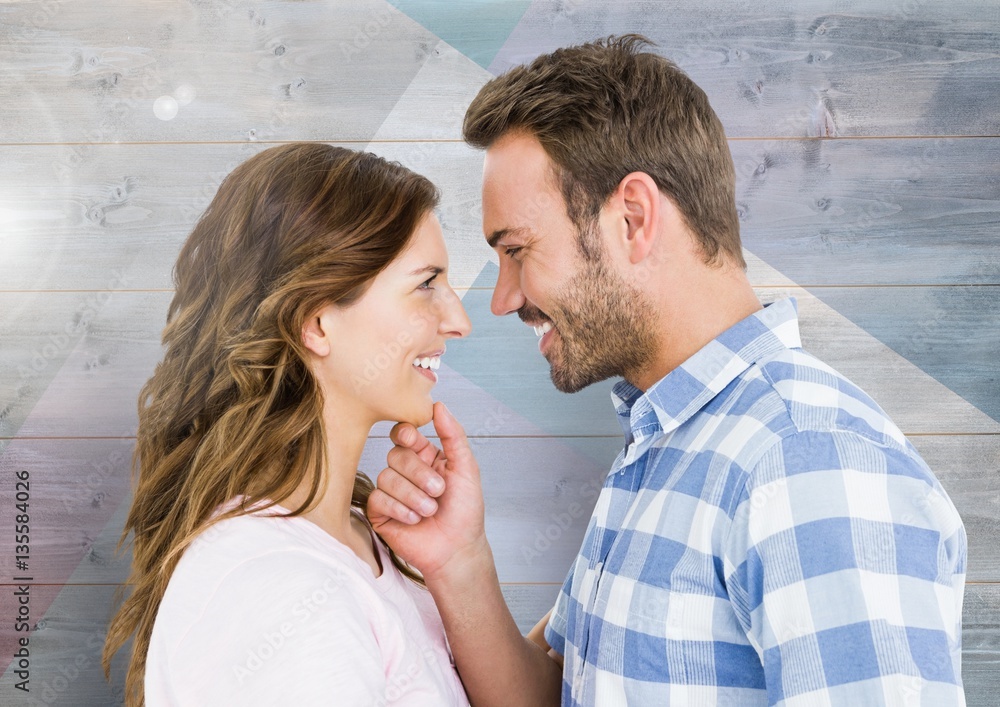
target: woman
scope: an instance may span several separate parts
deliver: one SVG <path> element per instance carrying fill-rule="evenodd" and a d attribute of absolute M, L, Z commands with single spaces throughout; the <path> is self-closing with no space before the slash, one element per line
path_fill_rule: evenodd
<path fill-rule="evenodd" d="M 446 278 L 447 254 L 436 217 L 437 191 L 427 179 L 375 156 L 320 144 L 293 144 L 268 149 L 240 165 L 224 182 L 184 246 L 175 267 L 176 290 L 163 336 L 165 356 L 141 392 L 136 452 L 138 483 L 124 533 L 134 532 L 133 591 L 110 624 L 103 665 L 134 635 L 126 688 L 128 705 L 468 705 L 450 658 L 439 615 L 418 577 L 373 534 L 362 512 L 373 485 L 357 468 L 370 427 L 381 419 L 426 424 L 432 417 L 431 391 L 446 340 L 469 333 L 469 320 Z"/>

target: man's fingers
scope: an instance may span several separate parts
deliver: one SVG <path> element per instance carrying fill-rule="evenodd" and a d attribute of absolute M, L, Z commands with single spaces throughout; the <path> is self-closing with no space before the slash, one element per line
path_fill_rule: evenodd
<path fill-rule="evenodd" d="M 409 525 L 419 522 L 421 517 L 403 504 L 380 489 L 375 489 L 369 497 L 366 512 L 372 523 L 376 528 L 389 520 L 396 520 Z"/>
<path fill-rule="evenodd" d="M 544 634 L 544 630 L 551 616 L 551 610 L 526 634 L 526 638 L 540 647 L 543 651 L 547 652 L 552 648 L 545 639 Z"/>
<path fill-rule="evenodd" d="M 460 464 L 474 463 L 474 459 L 464 430 L 461 425 L 454 417 L 444 404 L 436 401 L 433 408 L 433 421 L 435 429 L 441 441 L 442 449 L 449 462 Z"/>
<path fill-rule="evenodd" d="M 438 449 L 411 424 L 402 422 L 394 425 L 390 432 L 390 438 L 395 445 L 411 449 L 428 465 L 433 464 L 439 453 Z"/>
<path fill-rule="evenodd" d="M 442 477 L 430 466 L 433 461 L 428 462 L 417 455 L 410 449 L 395 445 L 387 455 L 387 466 L 406 479 L 417 488 L 423 490 L 428 496 L 437 497 L 444 491 L 445 483 Z"/>
<path fill-rule="evenodd" d="M 396 445 L 407 447 L 417 443 L 418 439 L 421 435 L 412 424 L 404 422 L 399 422 L 392 427 L 389 434 L 391 440 Z"/>
<path fill-rule="evenodd" d="M 422 516 L 431 516 L 437 511 L 438 506 L 437 502 L 409 479 L 392 467 L 382 470 L 377 479 L 378 489 L 408 509 Z M 398 517 L 394 513 L 392 517 Z"/>

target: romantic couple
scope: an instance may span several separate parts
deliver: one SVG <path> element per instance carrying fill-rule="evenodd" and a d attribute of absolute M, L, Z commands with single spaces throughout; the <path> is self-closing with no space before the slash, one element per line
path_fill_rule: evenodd
<path fill-rule="evenodd" d="M 133 638 L 126 685 L 128 705 L 602 705 L 962 705 L 961 618 L 966 558 L 966 535 L 954 505 L 912 445 L 867 394 L 801 348 L 794 301 L 760 305 L 745 275 L 734 196 L 734 170 L 724 132 L 704 93 L 678 68 L 631 35 L 555 51 L 486 83 L 467 111 L 463 137 L 485 153 L 482 196 L 484 238 L 500 259 L 491 310 L 535 326 L 556 388 L 568 393 L 616 376 L 613 401 L 625 444 L 604 482 L 584 539 L 552 611 L 522 637 L 504 602 L 487 538 L 478 466 L 459 422 L 431 395 L 447 340 L 470 335 L 469 319 L 450 284 L 434 186 L 424 177 L 370 154 L 319 144 L 291 144 L 264 150 L 231 172 L 177 258 L 162 361 L 141 392 L 137 450 L 138 482 L 125 532 L 134 532 L 132 591 L 110 626 L 104 663 Z M 357 468 L 369 431 L 380 420 L 397 421 L 377 489 Z M 392 341 L 403 352 L 362 387 L 355 383 Z M 415 429 L 433 420 L 440 449 Z"/>

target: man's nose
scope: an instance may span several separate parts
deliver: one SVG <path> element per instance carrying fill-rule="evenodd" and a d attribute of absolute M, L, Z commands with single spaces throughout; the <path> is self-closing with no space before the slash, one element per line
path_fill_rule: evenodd
<path fill-rule="evenodd" d="M 520 283 L 515 269 L 501 263 L 500 270 L 491 301 L 491 310 L 494 315 L 502 316 L 515 312 L 523 306 L 526 300 L 520 288 Z"/>

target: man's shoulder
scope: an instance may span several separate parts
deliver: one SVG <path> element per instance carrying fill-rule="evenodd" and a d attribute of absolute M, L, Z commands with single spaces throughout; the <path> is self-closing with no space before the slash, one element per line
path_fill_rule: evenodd
<path fill-rule="evenodd" d="M 823 361 L 800 349 L 786 349 L 751 365 L 731 387 L 729 393 L 718 397 L 705 411 L 704 421 L 676 443 L 699 454 L 721 455 L 732 462 L 725 465 L 730 474 L 740 472 L 728 485 L 733 488 L 766 483 L 775 475 L 784 476 L 810 469 L 821 457 L 830 468 L 867 467 L 874 463 L 888 473 L 914 477 L 935 485 L 935 477 L 917 451 L 879 405 L 859 387 Z"/>
<path fill-rule="evenodd" d="M 671 440 L 671 444 L 690 451 L 721 453 L 745 470 L 753 466 L 761 456 L 790 438 L 808 438 L 815 434 L 852 433 L 877 444 L 906 448 L 908 444 L 902 433 L 878 404 L 856 384 L 824 362 L 799 348 L 781 350 L 750 365 L 702 410 L 680 434 Z"/>
<path fill-rule="evenodd" d="M 910 478 L 924 486 L 940 488 L 939 482 L 925 461 L 899 428 L 870 396 L 845 376 L 818 358 L 800 349 L 788 349 L 767 360 L 756 363 L 746 375 L 757 380 L 757 405 L 784 411 L 774 414 L 765 422 L 772 433 L 765 444 L 758 448 L 750 464 L 743 467 L 751 486 L 812 470 L 850 469 Z"/>
<path fill-rule="evenodd" d="M 758 394 L 780 404 L 787 416 L 787 424 L 782 430 L 784 436 L 792 436 L 798 433 L 852 433 L 878 444 L 906 447 L 907 443 L 902 432 L 870 395 L 840 372 L 815 356 L 800 349 L 787 349 L 766 360 L 755 363 L 749 374 L 759 376 L 764 392 Z"/>

